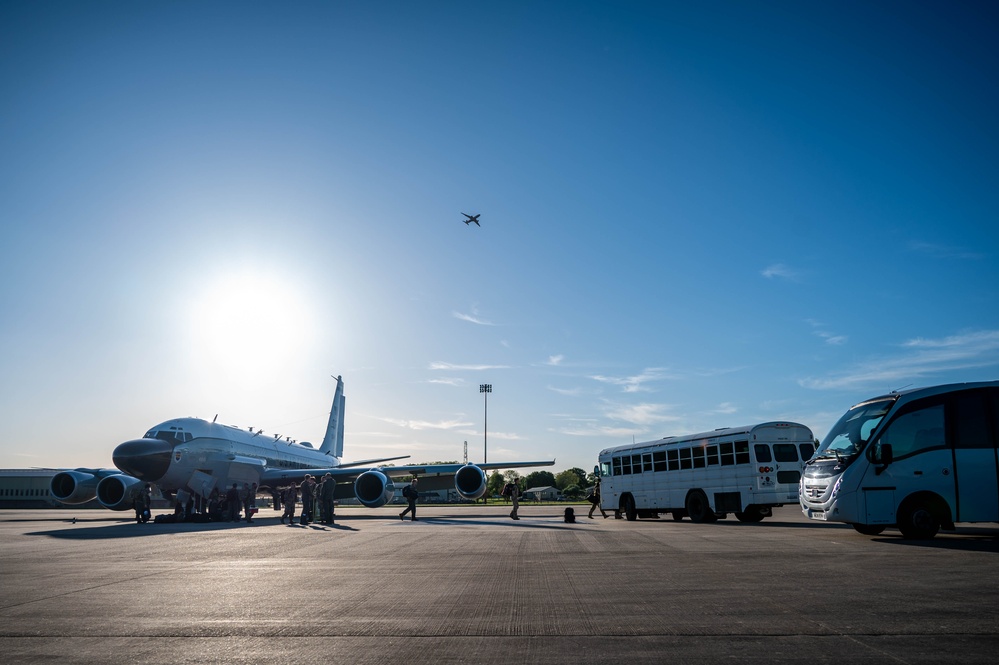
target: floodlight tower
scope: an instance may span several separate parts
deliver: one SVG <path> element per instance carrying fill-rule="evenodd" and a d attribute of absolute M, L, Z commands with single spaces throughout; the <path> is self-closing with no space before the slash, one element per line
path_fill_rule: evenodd
<path fill-rule="evenodd" d="M 488 415 L 487 402 L 487 395 L 492 392 L 492 384 L 480 384 L 479 389 L 484 396 L 484 452 L 483 463 L 487 463 L 487 419 Z"/>

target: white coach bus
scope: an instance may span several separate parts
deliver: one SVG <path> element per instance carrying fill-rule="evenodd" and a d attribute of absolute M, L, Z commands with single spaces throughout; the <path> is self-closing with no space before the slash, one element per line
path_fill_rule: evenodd
<path fill-rule="evenodd" d="M 742 522 L 758 522 L 773 513 L 771 508 L 797 502 L 799 482 L 805 463 L 815 451 L 815 439 L 809 427 L 793 422 L 768 422 L 751 426 L 721 429 L 692 435 L 673 437 L 603 450 L 599 455 L 599 466 L 601 505 L 606 510 L 614 510 L 631 520 L 670 513 L 677 522 L 686 516 L 695 522 L 710 522 L 733 513 Z"/>
<path fill-rule="evenodd" d="M 860 534 L 875 535 L 895 525 L 905 538 L 930 539 L 942 528 L 953 531 L 956 522 L 999 522 L 999 458 L 996 453 L 999 436 L 999 381 L 987 382 L 945 385 L 893 393 L 861 402 L 850 409 L 829 432 L 803 473 L 800 491 L 800 506 L 810 519 L 850 523 Z"/>

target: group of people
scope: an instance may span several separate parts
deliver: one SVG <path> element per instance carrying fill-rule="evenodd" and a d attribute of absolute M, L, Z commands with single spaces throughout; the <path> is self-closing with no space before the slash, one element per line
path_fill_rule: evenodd
<path fill-rule="evenodd" d="M 238 522 L 243 519 L 250 524 L 257 511 L 256 505 L 257 483 L 244 483 L 242 488 L 234 482 L 223 494 L 214 488 L 206 502 L 203 498 L 184 491 L 178 493 L 172 521 L 219 521 Z M 318 480 L 308 473 L 300 484 L 293 483 L 282 490 L 277 498 L 284 507 L 281 523 L 295 524 L 296 504 L 301 500 L 302 510 L 298 524 L 305 525 L 317 521 L 329 525 L 334 525 L 336 483 L 331 473 L 327 473 Z M 150 520 L 151 485 L 147 482 L 143 489 L 136 494 L 133 503 L 136 523 L 145 523 Z M 416 514 L 416 504 L 419 497 L 415 476 L 402 492 L 409 505 L 398 515 L 401 521 L 409 513 L 411 521 L 418 521 Z M 517 482 L 507 482 L 500 493 L 512 502 L 511 520 L 519 520 L 518 512 L 521 493 Z M 587 497 L 591 504 L 588 517 L 592 519 L 594 511 L 599 509 L 604 518 L 608 516 L 600 504 L 600 486 L 599 478 L 591 494 Z"/>
<path fill-rule="evenodd" d="M 298 524 L 305 525 L 317 521 L 317 517 L 322 524 L 333 525 L 335 518 L 335 499 L 336 483 L 331 473 L 327 473 L 318 481 L 312 474 L 307 474 L 301 484 L 297 485 L 293 483 L 284 489 L 280 496 L 284 509 L 281 519 L 283 525 L 287 519 L 289 524 L 295 524 L 295 512 L 297 500 L 301 499 L 302 511 Z"/>

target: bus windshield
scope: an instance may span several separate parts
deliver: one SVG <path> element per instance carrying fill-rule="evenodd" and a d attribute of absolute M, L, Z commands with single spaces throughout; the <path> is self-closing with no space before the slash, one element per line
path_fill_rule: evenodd
<path fill-rule="evenodd" d="M 888 398 L 864 403 L 848 411 L 830 431 L 816 452 L 816 458 L 834 458 L 838 460 L 852 457 L 861 451 L 868 440 L 872 432 L 895 403 L 895 398 Z"/>

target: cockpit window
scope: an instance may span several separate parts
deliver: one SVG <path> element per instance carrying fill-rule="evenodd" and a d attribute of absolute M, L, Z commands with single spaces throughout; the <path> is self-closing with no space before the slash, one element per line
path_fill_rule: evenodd
<path fill-rule="evenodd" d="M 151 431 L 146 434 L 144 438 L 149 438 L 158 439 L 165 442 L 177 444 L 184 443 L 191 440 L 192 436 L 188 433 L 172 430 L 162 430 L 160 431 Z"/>

